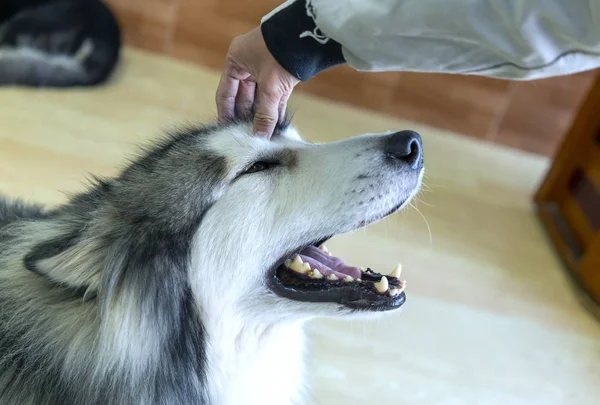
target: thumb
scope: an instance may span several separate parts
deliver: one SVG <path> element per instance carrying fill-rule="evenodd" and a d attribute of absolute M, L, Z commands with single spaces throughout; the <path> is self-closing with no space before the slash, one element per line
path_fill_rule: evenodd
<path fill-rule="evenodd" d="M 254 117 L 253 128 L 254 134 L 261 137 L 270 138 L 274 130 L 279 118 L 278 114 L 279 112 L 279 103 L 283 95 L 279 92 L 271 91 L 267 89 L 261 89 L 259 85 L 257 93 L 257 109 Z"/>

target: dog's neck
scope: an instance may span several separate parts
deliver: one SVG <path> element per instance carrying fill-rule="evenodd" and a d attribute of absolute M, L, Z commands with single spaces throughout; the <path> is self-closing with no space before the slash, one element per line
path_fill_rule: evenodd
<path fill-rule="evenodd" d="M 299 403 L 304 389 L 304 356 L 305 342 L 302 321 L 272 324 L 266 323 L 260 324 L 226 311 L 214 313 L 205 320 L 207 343 L 207 380 L 211 397 L 220 399 L 218 403 L 223 405 L 246 404 L 252 405 L 267 404 L 280 404 L 285 405 Z"/>

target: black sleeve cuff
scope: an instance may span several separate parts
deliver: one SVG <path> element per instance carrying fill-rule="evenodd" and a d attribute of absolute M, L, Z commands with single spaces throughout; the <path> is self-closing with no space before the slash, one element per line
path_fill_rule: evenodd
<path fill-rule="evenodd" d="M 320 72 L 334 66 L 345 63 L 340 44 L 332 39 L 323 35 L 313 19 L 314 12 L 306 0 L 298 0 L 279 11 L 262 23 L 261 28 L 262 34 L 267 47 L 273 56 L 282 67 L 302 81 L 306 81 Z"/>

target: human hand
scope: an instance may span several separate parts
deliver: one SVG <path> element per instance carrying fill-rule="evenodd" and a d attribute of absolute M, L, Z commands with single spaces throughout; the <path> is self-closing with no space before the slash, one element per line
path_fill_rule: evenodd
<path fill-rule="evenodd" d="M 278 121 L 284 118 L 288 100 L 295 85 L 299 83 L 299 79 L 285 70 L 273 57 L 265 44 L 260 27 L 257 27 L 245 35 L 239 36 L 233 40 L 227 53 L 225 67 L 216 94 L 216 100 L 219 119 L 223 121 L 232 119 L 236 116 L 248 116 L 256 103 L 256 111 L 254 116 L 253 129 L 254 134 L 267 138 L 271 136 Z"/>

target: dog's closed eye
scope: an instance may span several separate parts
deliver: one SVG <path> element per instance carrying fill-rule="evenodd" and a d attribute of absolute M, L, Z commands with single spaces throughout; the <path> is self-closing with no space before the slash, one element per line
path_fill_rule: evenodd
<path fill-rule="evenodd" d="M 243 171 L 240 175 L 250 174 L 268 170 L 273 168 L 279 165 L 279 162 L 273 161 L 259 161 L 255 162 Z"/>

